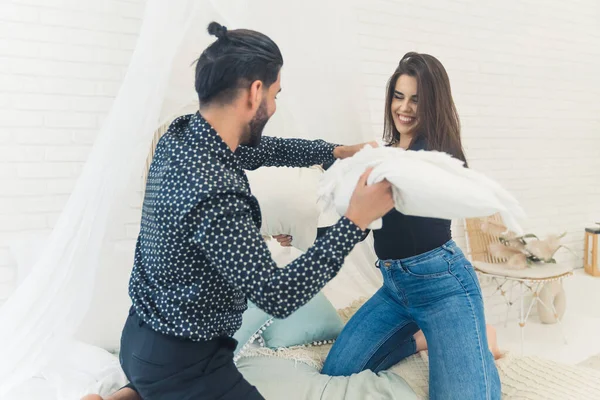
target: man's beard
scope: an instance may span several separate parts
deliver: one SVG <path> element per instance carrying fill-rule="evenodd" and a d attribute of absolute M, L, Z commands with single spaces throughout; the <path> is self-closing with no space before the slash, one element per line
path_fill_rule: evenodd
<path fill-rule="evenodd" d="M 255 115 L 248 125 L 248 129 L 247 133 L 244 138 L 242 144 L 249 147 L 257 147 L 260 143 L 262 135 L 263 130 L 265 126 L 269 119 L 267 115 L 266 103 L 264 100 L 259 107 Z"/>

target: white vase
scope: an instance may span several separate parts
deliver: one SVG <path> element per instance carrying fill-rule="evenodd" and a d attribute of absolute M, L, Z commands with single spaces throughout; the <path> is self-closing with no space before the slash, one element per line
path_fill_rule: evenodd
<path fill-rule="evenodd" d="M 539 294 L 539 300 L 544 303 L 548 307 L 546 307 L 539 302 L 537 302 L 537 309 L 540 321 L 546 324 L 553 324 L 557 322 L 557 316 L 561 321 L 566 309 L 566 294 L 561 281 L 553 281 L 545 284 Z M 556 315 L 552 309 L 553 305 L 556 312 Z"/>

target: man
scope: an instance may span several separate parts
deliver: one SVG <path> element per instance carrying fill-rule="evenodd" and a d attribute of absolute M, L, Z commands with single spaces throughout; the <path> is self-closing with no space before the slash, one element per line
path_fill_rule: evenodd
<path fill-rule="evenodd" d="M 114 399 L 139 399 L 134 390 L 144 399 L 262 399 L 257 390 L 244 379 L 233 363 L 233 352 L 237 343 L 231 338 L 240 326 L 248 299 L 274 317 L 285 318 L 312 298 L 340 269 L 346 256 L 362 238 L 366 227 L 394 207 L 388 182 L 367 186 L 365 173 L 356 188 L 347 213 L 303 255 L 283 269 L 277 268 L 260 234 L 260 208 L 251 193 L 244 170 L 265 166 L 306 167 L 353 155 L 361 146 L 336 146 L 325 142 L 294 139 L 261 138 L 263 128 L 276 109 L 276 96 L 280 90 L 280 71 L 283 60 L 277 45 L 264 34 L 248 30 L 229 31 L 213 21 L 207 30 L 218 38 L 200 56 L 196 69 L 196 88 L 200 103 L 200 113 L 176 119 L 158 145 L 149 173 L 139 236 L 129 291 L 133 304 L 122 335 L 121 364 L 132 385 L 114 395 Z"/>

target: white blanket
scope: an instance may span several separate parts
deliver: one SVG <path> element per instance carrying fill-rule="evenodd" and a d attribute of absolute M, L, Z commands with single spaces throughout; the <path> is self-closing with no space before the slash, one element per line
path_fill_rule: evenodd
<path fill-rule="evenodd" d="M 497 183 L 480 173 L 464 167 L 462 162 L 445 153 L 429 151 L 407 151 L 399 148 L 366 146 L 353 157 L 338 161 L 323 175 L 319 187 L 319 196 L 323 206 L 327 210 L 334 209 L 340 216 L 345 214 L 352 194 L 360 176 L 369 167 L 375 167 L 369 178 L 368 185 L 387 179 L 393 186 L 395 209 L 406 215 L 447 219 L 481 217 L 500 213 L 508 229 L 517 233 L 522 233 L 518 220 L 524 218 L 525 214 L 517 200 Z M 370 229 L 380 229 L 382 225 L 381 219 L 371 224 Z"/>

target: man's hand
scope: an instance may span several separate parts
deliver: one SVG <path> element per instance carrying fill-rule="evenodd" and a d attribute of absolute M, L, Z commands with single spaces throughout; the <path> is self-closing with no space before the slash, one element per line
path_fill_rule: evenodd
<path fill-rule="evenodd" d="M 353 193 L 345 216 L 351 221 L 364 231 L 371 223 L 387 214 L 394 206 L 394 202 L 390 183 L 386 179 L 380 182 L 372 185 L 367 185 L 368 178 L 373 169 L 371 166 L 361 176 L 357 184 Z"/>
<path fill-rule="evenodd" d="M 339 146 L 335 148 L 333 152 L 334 158 L 338 159 L 342 159 L 346 158 L 351 157 L 356 153 L 362 149 L 366 145 L 370 145 L 373 147 L 379 147 L 376 141 L 369 142 L 348 146 Z"/>

